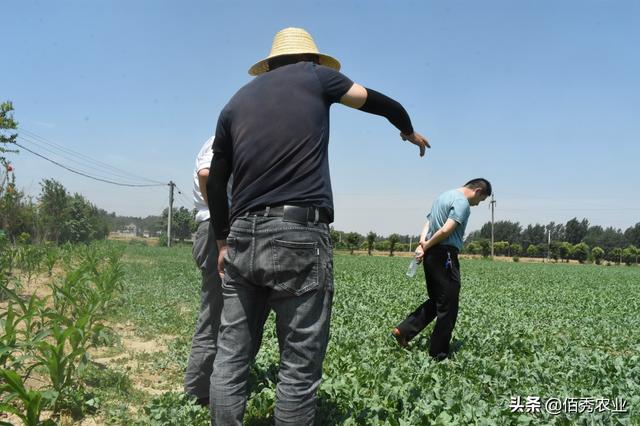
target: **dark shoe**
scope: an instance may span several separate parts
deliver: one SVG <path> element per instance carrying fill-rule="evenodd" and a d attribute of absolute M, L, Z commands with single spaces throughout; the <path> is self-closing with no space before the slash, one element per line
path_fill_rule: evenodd
<path fill-rule="evenodd" d="M 398 328 L 397 327 L 392 330 L 392 335 L 395 339 L 398 345 L 404 348 L 408 348 L 408 342 L 406 338 L 402 334 Z"/>

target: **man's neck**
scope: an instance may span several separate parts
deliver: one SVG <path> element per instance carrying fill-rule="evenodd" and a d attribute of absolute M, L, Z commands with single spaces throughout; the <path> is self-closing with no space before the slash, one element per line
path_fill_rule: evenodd
<path fill-rule="evenodd" d="M 475 193 L 472 189 L 465 187 L 461 187 L 457 189 L 459 191 L 464 195 L 467 200 L 471 199 L 475 194 Z"/>

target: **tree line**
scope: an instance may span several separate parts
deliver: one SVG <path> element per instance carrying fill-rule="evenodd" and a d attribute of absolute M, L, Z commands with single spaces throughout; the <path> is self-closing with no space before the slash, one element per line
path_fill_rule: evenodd
<path fill-rule="evenodd" d="M 414 235 L 402 235 L 395 233 L 391 234 L 387 237 L 380 236 L 371 230 L 366 236 L 355 232 L 347 232 L 341 231 L 331 228 L 330 233 L 334 248 L 341 250 L 349 250 L 352 255 L 355 250 L 366 250 L 370 256 L 374 251 L 388 252 L 391 257 L 396 252 L 401 252 L 412 251 L 417 244 L 420 236 Z"/>
<path fill-rule="evenodd" d="M 637 264 L 640 256 L 640 221 L 624 231 L 611 227 L 604 228 L 598 225 L 590 225 L 586 218 L 579 220 L 575 217 L 564 223 L 558 223 L 552 222 L 546 225 L 537 224 L 524 227 L 518 222 L 506 221 L 498 221 L 494 223 L 494 251 L 496 255 L 510 256 L 547 257 L 552 259 L 566 261 L 573 258 L 581 263 L 589 261 L 599 264 L 604 260 L 616 263 Z M 490 253 L 491 223 L 487 222 L 480 229 L 469 234 L 465 242 L 465 252 L 472 254 L 480 254 L 487 257 Z"/>

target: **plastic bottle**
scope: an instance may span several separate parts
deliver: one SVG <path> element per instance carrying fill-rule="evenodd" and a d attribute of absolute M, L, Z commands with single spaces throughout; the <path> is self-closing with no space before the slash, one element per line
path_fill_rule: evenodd
<path fill-rule="evenodd" d="M 416 275 L 417 270 L 417 266 L 418 264 L 415 257 L 414 257 L 409 265 L 408 270 L 407 268 L 406 276 L 412 278 Z"/>

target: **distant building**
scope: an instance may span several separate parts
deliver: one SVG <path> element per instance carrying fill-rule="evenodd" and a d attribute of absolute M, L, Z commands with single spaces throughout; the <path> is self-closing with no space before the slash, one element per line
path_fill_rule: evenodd
<path fill-rule="evenodd" d="M 131 223 L 131 224 L 125 226 L 119 230 L 111 232 L 109 236 L 116 237 L 136 237 L 138 234 L 138 228 L 135 224 Z"/>

